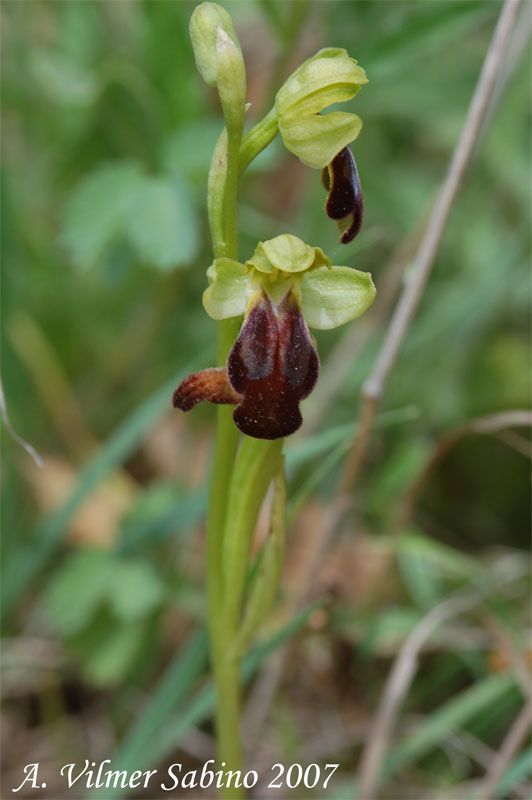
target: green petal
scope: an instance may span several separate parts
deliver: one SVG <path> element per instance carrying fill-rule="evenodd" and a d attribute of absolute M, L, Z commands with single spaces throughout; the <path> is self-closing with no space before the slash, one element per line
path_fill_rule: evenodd
<path fill-rule="evenodd" d="M 363 314 L 374 300 L 376 292 L 370 273 L 365 273 L 349 267 L 335 266 L 308 272 L 304 275 L 302 285 L 302 309 L 304 318 L 309 326 L 322 330 L 335 328 Z"/>
<path fill-rule="evenodd" d="M 298 156 L 302 162 L 311 167 L 320 169 L 328 165 L 338 153 L 358 136 L 362 126 L 362 122 L 358 116 L 342 112 L 333 112 L 323 116 L 315 114 L 295 119 L 279 119 L 279 128 L 284 143 L 288 150 Z"/>
<path fill-rule="evenodd" d="M 211 318 L 218 320 L 226 319 L 242 315 L 245 311 L 247 303 L 248 275 L 244 265 L 231 259 L 225 258 L 216 259 L 208 270 L 207 274 L 210 284 L 203 294 L 203 306 Z"/>
<path fill-rule="evenodd" d="M 271 272 L 276 269 L 290 273 L 302 272 L 310 268 L 318 257 L 320 263 L 326 258 L 321 250 L 317 253 L 315 248 L 308 245 L 296 236 L 289 234 L 283 234 L 270 240 L 259 243 L 252 258 L 246 264 L 254 267 L 261 272 Z"/>
<path fill-rule="evenodd" d="M 277 94 L 276 101 L 276 108 L 279 116 L 288 116 L 316 113 L 334 103 L 347 101 L 357 93 L 361 85 L 368 82 L 365 72 L 352 58 L 324 58 L 312 60 L 303 67 L 296 77 L 290 78 Z"/>

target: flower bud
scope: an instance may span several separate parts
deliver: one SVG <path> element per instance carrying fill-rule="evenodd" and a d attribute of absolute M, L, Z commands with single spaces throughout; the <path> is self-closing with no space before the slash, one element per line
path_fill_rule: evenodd
<path fill-rule="evenodd" d="M 229 136 L 234 135 L 241 136 L 244 123 L 246 90 L 246 77 L 244 61 L 240 50 L 223 28 L 218 26 L 216 44 L 217 81 L 218 91 Z"/>
<path fill-rule="evenodd" d="M 242 60 L 242 55 L 239 41 L 230 14 L 218 4 L 210 2 L 204 2 L 194 10 L 190 22 L 190 35 L 193 47 L 196 63 L 198 70 L 207 84 L 211 86 L 217 86 L 218 78 L 217 34 L 220 27 L 233 43 Z"/>

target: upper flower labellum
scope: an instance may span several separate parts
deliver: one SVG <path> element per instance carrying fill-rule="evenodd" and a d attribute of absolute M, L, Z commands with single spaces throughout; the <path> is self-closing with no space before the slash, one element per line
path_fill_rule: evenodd
<path fill-rule="evenodd" d="M 330 48 L 321 51 L 298 68 L 277 93 L 276 101 L 279 129 L 286 147 L 311 168 L 324 168 L 350 142 L 354 140 L 360 131 L 362 123 L 358 116 L 342 112 L 334 112 L 321 116 L 321 111 L 334 103 L 350 100 L 368 80 L 364 71 L 343 49 Z"/>
<path fill-rule="evenodd" d="M 346 244 L 352 241 L 359 232 L 362 224 L 363 214 L 363 203 L 361 187 L 355 160 L 349 147 L 345 147 L 322 172 L 323 183 L 328 192 L 325 207 L 326 212 L 329 217 L 337 221 L 341 233 L 340 242 Z"/>

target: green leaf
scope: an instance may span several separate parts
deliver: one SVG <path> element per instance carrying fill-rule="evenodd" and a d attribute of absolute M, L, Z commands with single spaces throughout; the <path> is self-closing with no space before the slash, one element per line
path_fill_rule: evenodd
<path fill-rule="evenodd" d="M 99 88 L 97 79 L 88 69 L 74 61 L 66 55 L 60 52 L 41 48 L 31 49 L 28 54 L 29 64 L 33 79 L 45 96 L 55 102 L 71 106 L 89 106 L 95 99 Z"/>
<path fill-rule="evenodd" d="M 48 587 L 44 597 L 45 608 L 55 628 L 64 636 L 70 636 L 81 630 L 90 620 L 96 610 L 104 601 L 113 571 L 113 557 L 105 550 L 82 550 L 71 554 L 55 574 Z"/>
<path fill-rule="evenodd" d="M 2 582 L 2 615 L 7 616 L 20 596 L 27 590 L 35 577 L 63 540 L 62 535 L 72 516 L 80 505 L 100 483 L 109 474 L 133 452 L 146 432 L 167 409 L 174 388 L 186 375 L 195 370 L 209 354 L 205 353 L 199 355 L 162 386 L 151 394 L 121 422 L 108 438 L 104 446 L 83 466 L 78 483 L 66 502 L 40 522 L 30 547 L 21 549 L 12 560 Z"/>
<path fill-rule="evenodd" d="M 143 769 L 153 767 L 162 761 L 175 750 L 185 733 L 193 726 L 201 725 L 213 711 L 215 699 L 212 683 L 207 684 L 186 704 L 178 708 L 176 716 L 172 716 L 190 688 L 195 671 L 200 671 L 204 656 L 204 640 L 201 630 L 164 675 L 139 723 L 126 738 L 127 745 L 111 758 L 115 768 Z M 289 620 L 284 626 L 265 641 L 256 647 L 244 658 L 242 666 L 242 679 L 244 683 L 248 681 L 268 655 L 282 645 L 302 629 L 313 612 L 324 604 L 319 600 Z M 106 789 L 105 800 L 112 800 L 123 795 L 126 790 L 119 785 Z M 89 797 L 94 798 L 99 796 L 98 790 L 92 790 Z M 173 691 L 177 683 L 179 689 Z"/>
<path fill-rule="evenodd" d="M 384 770 L 386 777 L 390 777 L 400 769 L 420 759 L 472 719 L 494 705 L 501 702 L 504 697 L 516 691 L 515 682 L 512 676 L 507 674 L 493 674 L 485 677 L 469 688 L 457 694 L 430 714 L 388 754 Z"/>
<path fill-rule="evenodd" d="M 391 547 L 396 551 L 399 558 L 410 557 L 410 556 L 421 559 L 429 565 L 429 569 L 437 567 L 440 571 L 452 577 L 472 580 L 481 576 L 483 571 L 483 566 L 473 558 L 462 552 L 452 548 L 438 541 L 423 534 L 423 532 L 412 527 L 400 536 L 393 537 L 390 542 Z"/>
<path fill-rule="evenodd" d="M 192 634 L 163 674 L 154 690 L 147 698 L 145 706 L 135 720 L 113 756 L 113 763 L 120 769 L 131 770 L 150 746 L 150 742 L 157 738 L 158 731 L 174 708 L 184 701 L 202 674 L 208 662 L 208 639 L 206 630 L 201 628 Z"/>
<path fill-rule="evenodd" d="M 111 609 L 120 620 L 127 622 L 137 620 L 151 613 L 161 604 L 165 594 L 165 586 L 149 562 L 138 560 L 126 560 L 117 563 L 108 592 Z"/>
<path fill-rule="evenodd" d="M 510 764 L 498 784 L 494 796 L 498 798 L 505 798 L 509 796 L 516 785 L 530 778 L 532 774 L 532 761 L 528 746 L 524 751 L 519 754 Z"/>
<path fill-rule="evenodd" d="M 206 311 L 212 319 L 219 320 L 226 319 L 244 314 L 248 300 L 248 278 L 247 271 L 244 265 L 231 259 L 223 257 L 215 260 L 207 272 L 208 277 L 211 284 L 208 289 L 204 292 L 202 300 Z"/>
<path fill-rule="evenodd" d="M 208 173 L 214 149 L 222 128 L 221 120 L 207 117 L 199 121 L 184 123 L 171 135 L 165 145 L 163 155 L 163 166 L 170 174 L 181 177 L 184 175 L 189 176 L 203 175 Z"/>
<path fill-rule="evenodd" d="M 131 196 L 125 223 L 125 233 L 136 249 L 141 259 L 150 265 L 166 271 L 191 262 L 196 256 L 199 245 L 199 231 L 197 217 L 189 193 L 184 184 L 176 179 L 153 177 L 146 177 Z"/>
<path fill-rule="evenodd" d="M 123 554 L 138 552 L 139 547 L 145 544 L 153 548 L 159 548 L 161 543 L 171 537 L 175 539 L 183 537 L 188 533 L 193 525 L 199 521 L 204 514 L 207 506 L 207 487 L 203 486 L 192 492 L 176 486 L 174 482 L 162 483 L 156 481 L 141 493 L 136 503 L 120 522 L 120 536 L 116 546 L 116 552 Z"/>
<path fill-rule="evenodd" d="M 309 326 L 319 329 L 331 329 L 359 316 L 364 313 L 374 300 L 376 292 L 370 273 L 366 273 L 347 267 L 340 267 L 334 266 L 330 269 L 324 268 L 309 272 L 304 275 L 302 285 L 302 309 L 304 318 Z"/>
<path fill-rule="evenodd" d="M 123 234 L 123 228 L 133 194 L 137 192 L 143 181 L 140 166 L 133 161 L 121 161 L 101 166 L 83 179 L 73 193 L 65 211 L 61 239 L 76 266 L 86 269 L 98 263 L 112 243 Z"/>
<path fill-rule="evenodd" d="M 103 687 L 113 686 L 120 681 L 129 669 L 139 649 L 145 634 L 145 629 L 136 622 L 128 625 L 115 626 L 107 630 L 106 635 L 101 635 L 98 639 L 97 646 L 88 653 L 83 662 L 83 669 L 89 681 L 96 686 Z"/>

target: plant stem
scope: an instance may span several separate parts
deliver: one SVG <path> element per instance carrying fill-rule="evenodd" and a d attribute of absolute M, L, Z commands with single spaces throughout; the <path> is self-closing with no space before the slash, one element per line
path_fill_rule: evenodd
<path fill-rule="evenodd" d="M 239 174 L 242 174 L 254 158 L 268 146 L 278 133 L 278 121 L 276 109 L 273 107 L 264 118 L 251 129 L 243 138 L 240 146 L 239 159 Z"/>
<path fill-rule="evenodd" d="M 216 720 L 219 767 L 224 770 L 241 771 L 242 759 L 240 736 L 240 656 L 232 646 L 236 637 L 248 568 L 252 537 L 258 513 L 269 485 L 279 466 L 283 440 L 268 442 L 245 438 L 234 469 L 238 432 L 232 418 L 232 408 L 218 407 L 207 525 L 207 568 L 206 572 L 212 664 L 217 696 Z M 272 111 L 242 139 L 242 130 L 222 131 L 213 154 L 208 184 L 208 205 L 214 258 L 225 256 L 238 261 L 237 190 L 239 175 L 256 155 L 262 151 L 276 135 L 278 129 L 276 112 Z M 241 318 L 219 321 L 217 364 L 223 367 L 240 328 Z M 243 787 L 223 786 L 219 794 L 227 800 L 238 800 L 244 796 Z"/>
<path fill-rule="evenodd" d="M 239 771 L 242 762 L 239 728 L 240 703 L 239 698 L 239 663 L 224 658 L 227 642 L 221 611 L 223 594 L 222 573 L 223 538 L 229 488 L 238 440 L 238 432 L 232 418 L 232 408 L 218 407 L 207 525 L 206 561 L 207 565 L 206 574 L 212 666 L 217 698 L 216 721 L 219 767 Z M 214 257 L 226 256 L 238 260 L 238 237 L 236 199 L 241 132 L 229 135 L 225 129 L 219 137 L 213 156 L 208 183 L 208 205 Z M 219 321 L 218 328 L 217 365 L 224 366 L 241 324 L 241 318 Z M 243 796 L 240 789 L 225 787 L 220 791 L 223 798 L 229 791 L 234 798 Z"/>
<path fill-rule="evenodd" d="M 221 562 L 222 542 L 228 492 L 232 467 L 237 447 L 238 433 L 232 419 L 232 408 L 218 407 L 207 523 L 207 587 L 212 645 L 213 660 L 216 659 L 217 622 L 218 618 L 217 610 L 221 603 Z M 224 220 L 231 210 L 225 201 L 226 186 L 229 169 L 229 149 L 227 133 L 225 128 L 219 138 L 213 154 L 208 182 L 209 219 L 215 259 L 226 254 L 226 244 L 224 230 Z M 225 364 L 231 347 L 238 333 L 240 325 L 240 318 L 219 321 L 218 328 L 217 363 L 220 367 Z M 238 258 L 238 241 L 232 240 L 232 257 Z M 236 229 L 236 202 L 233 209 L 234 225 Z M 231 154 L 234 160 L 234 144 Z"/>
<path fill-rule="evenodd" d="M 224 628 L 227 635 L 233 638 L 237 630 L 248 569 L 253 534 L 257 517 L 269 485 L 280 465 L 283 440 L 264 441 L 245 437 L 233 473 L 229 496 L 225 529 L 222 558 L 224 579 Z"/>
<path fill-rule="evenodd" d="M 236 639 L 245 584 L 248 572 L 250 548 L 258 514 L 269 485 L 280 464 L 283 440 L 265 441 L 245 437 L 234 468 L 227 503 L 225 528 L 223 534 L 221 560 L 217 564 L 223 576 L 222 605 L 212 610 L 216 623 L 213 635 L 215 676 L 217 689 L 217 727 L 219 762 L 224 761 L 227 769 L 240 771 L 242 762 L 240 734 L 240 654 L 235 652 L 234 644 Z M 226 800 L 238 800 L 245 795 L 242 788 L 223 786 L 220 796 Z"/>

